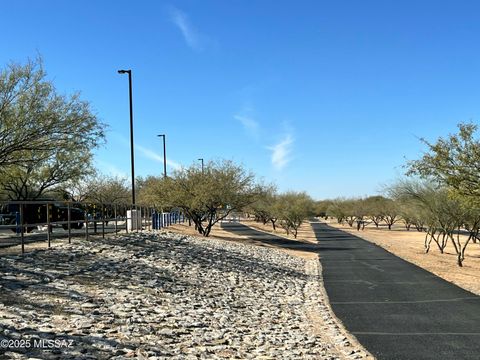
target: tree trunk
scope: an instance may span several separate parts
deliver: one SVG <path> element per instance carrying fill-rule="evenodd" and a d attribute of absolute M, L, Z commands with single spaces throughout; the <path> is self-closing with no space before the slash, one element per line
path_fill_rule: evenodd
<path fill-rule="evenodd" d="M 428 232 L 425 236 L 424 245 L 425 249 L 425 253 L 428 253 L 430 248 L 431 238 L 431 236 L 429 240 L 428 238 L 429 234 Z"/>
<path fill-rule="evenodd" d="M 276 220 L 275 222 L 272 218 L 270 221 L 271 221 L 274 232 L 276 229 L 276 225 L 275 224 Z"/>
<path fill-rule="evenodd" d="M 463 267 L 463 260 L 461 256 L 461 253 L 459 253 L 457 257 L 457 263 L 459 267 Z"/>

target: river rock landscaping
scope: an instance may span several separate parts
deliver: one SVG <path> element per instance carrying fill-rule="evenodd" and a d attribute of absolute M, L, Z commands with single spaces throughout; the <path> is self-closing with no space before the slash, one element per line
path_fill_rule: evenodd
<path fill-rule="evenodd" d="M 121 235 L 107 239 L 76 240 L 73 244 L 66 244 L 43 250 L 35 250 L 23 255 L 5 255 L 0 258 L 0 337 L 3 356 L 13 359 L 253 359 L 365 359 L 367 354 L 348 337 L 331 314 L 325 299 L 318 260 L 306 260 L 272 249 L 215 239 L 202 239 L 168 232 L 156 233 L 147 232 Z"/>

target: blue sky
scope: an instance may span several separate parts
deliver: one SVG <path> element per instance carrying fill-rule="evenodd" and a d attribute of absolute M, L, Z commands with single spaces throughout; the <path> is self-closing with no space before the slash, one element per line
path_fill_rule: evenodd
<path fill-rule="evenodd" d="M 476 1 L 320 1 L 225 1 L 44 1 L 2 0 L 1 4 L 3 36 L 0 45 L 0 65 L 41 54 L 49 77 L 61 92 L 80 91 L 83 99 L 90 101 L 101 120 L 109 125 L 107 144 L 96 152 L 95 161 L 100 170 L 108 174 L 129 176 L 130 170 L 128 96 L 128 76 L 116 74 L 119 68 L 133 69 L 133 80 L 136 175 L 162 175 L 162 143 L 157 134 L 167 133 L 168 172 L 181 165 L 199 164 L 197 158 L 211 159 L 226 158 L 241 163 L 266 181 L 274 181 L 281 190 L 305 190 L 316 199 L 376 194 L 383 185 L 402 175 L 405 159 L 417 159 L 425 149 L 417 137 L 432 139 L 455 131 L 457 122 L 478 121 L 480 114 L 480 69 L 478 40 L 480 36 L 480 3 Z"/>

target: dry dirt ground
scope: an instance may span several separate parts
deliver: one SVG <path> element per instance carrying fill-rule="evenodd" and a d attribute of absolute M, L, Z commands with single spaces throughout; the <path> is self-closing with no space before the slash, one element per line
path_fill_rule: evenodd
<path fill-rule="evenodd" d="M 355 226 L 341 225 L 334 220 L 329 219 L 327 223 L 332 226 L 362 238 L 378 245 L 390 252 L 437 275 L 442 278 L 476 294 L 480 296 L 480 243 L 470 243 L 467 248 L 463 267 L 457 266 L 455 249 L 449 241 L 444 254 L 441 254 L 436 244 L 432 241 L 429 253 L 425 253 L 424 246 L 425 232 L 419 232 L 414 229 L 408 231 L 400 224 L 394 225 L 390 231 L 386 226 L 382 226 L 377 229 L 373 224 L 368 225 L 364 230 L 357 231 Z"/>

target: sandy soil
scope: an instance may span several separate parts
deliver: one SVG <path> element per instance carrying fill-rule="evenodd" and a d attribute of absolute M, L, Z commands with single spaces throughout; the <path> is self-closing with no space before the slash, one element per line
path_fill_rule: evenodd
<path fill-rule="evenodd" d="M 470 243 L 467 248 L 463 267 L 458 266 L 456 260 L 456 253 L 451 243 L 448 243 L 444 254 L 441 254 L 436 244 L 432 242 L 430 250 L 427 255 L 424 250 L 424 244 L 425 232 L 419 232 L 414 229 L 408 231 L 401 225 L 396 225 L 389 231 L 387 227 L 383 226 L 377 229 L 373 224 L 368 225 L 363 231 L 357 231 L 355 226 L 352 228 L 347 225 L 341 225 L 332 220 L 328 220 L 327 223 L 332 226 L 353 234 L 378 245 L 390 252 L 437 275 L 442 278 L 476 294 L 480 296 L 480 244 Z"/>
<path fill-rule="evenodd" d="M 290 233 L 288 236 L 284 229 L 277 225 L 274 231 L 272 225 L 268 222 L 265 226 L 260 222 L 256 222 L 250 219 L 243 220 L 242 218 L 242 223 L 258 230 L 274 234 L 274 235 L 284 237 L 289 239 L 303 242 L 304 241 L 312 243 L 316 243 L 316 238 L 310 225 L 309 222 L 304 222 L 298 230 L 297 239 Z"/>

